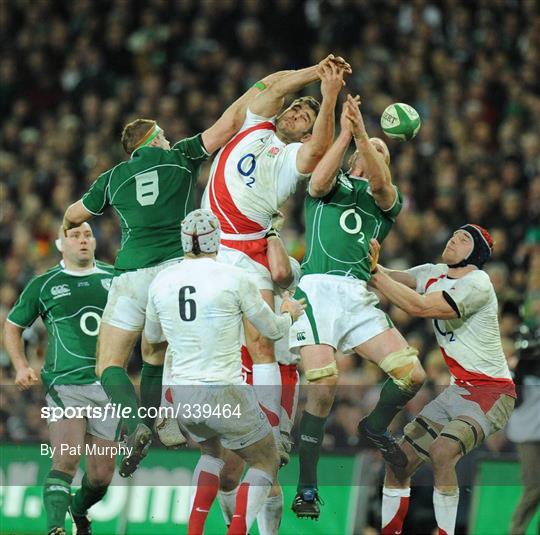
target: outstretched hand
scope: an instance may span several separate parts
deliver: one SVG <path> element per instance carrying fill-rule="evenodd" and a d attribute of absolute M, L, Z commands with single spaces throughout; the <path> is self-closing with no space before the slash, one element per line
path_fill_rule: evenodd
<path fill-rule="evenodd" d="M 359 107 L 362 102 L 358 94 L 354 98 L 350 95 L 348 95 L 344 106 L 346 110 L 346 118 L 350 120 L 353 136 L 357 139 L 367 139 L 368 136 L 365 127 L 364 121 Z"/>
<path fill-rule="evenodd" d="M 343 104 L 340 118 L 340 122 L 341 132 L 345 131 L 350 133 L 352 136 L 353 132 L 353 129 L 351 121 L 348 116 L 349 112 L 349 104 L 347 99 Z M 359 105 L 360 99 L 358 95 L 354 97 L 354 101 Z"/>
<path fill-rule="evenodd" d="M 370 272 L 373 274 L 378 271 L 378 261 L 381 247 L 379 243 L 376 239 L 370 239 L 369 252 L 368 254 L 370 262 Z"/>
<path fill-rule="evenodd" d="M 289 313 L 294 323 L 303 313 L 306 307 L 305 300 L 304 298 L 297 300 L 291 299 L 289 291 L 285 291 L 282 296 L 283 300 L 280 309 L 280 313 Z"/>

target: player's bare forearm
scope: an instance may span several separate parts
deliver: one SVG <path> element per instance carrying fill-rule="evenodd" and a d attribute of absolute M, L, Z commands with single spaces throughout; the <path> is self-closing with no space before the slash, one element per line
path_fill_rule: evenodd
<path fill-rule="evenodd" d="M 444 298 L 441 292 L 435 292 L 430 294 L 422 295 L 401 283 L 396 281 L 383 271 L 379 270 L 372 275 L 370 283 L 378 290 L 392 303 L 412 316 L 435 319 L 452 319 L 457 317 L 457 314 Z"/>
<path fill-rule="evenodd" d="M 23 329 L 20 327 L 13 324 L 9 321 L 6 321 L 4 327 L 4 344 L 11 362 L 16 370 L 18 370 L 30 366 L 24 352 L 24 344 L 22 338 Z"/>
<path fill-rule="evenodd" d="M 93 217 L 93 214 L 86 209 L 83 205 L 81 199 L 68 207 L 64 215 L 63 220 L 63 224 L 64 232 L 72 228 L 79 226 L 83 223 L 89 220 Z"/>
<path fill-rule="evenodd" d="M 398 270 L 392 270 L 383 266 L 379 264 L 377 269 L 381 270 L 392 278 L 393 280 L 405 285 L 409 288 L 416 290 L 416 280 L 414 276 L 404 271 Z"/>
<path fill-rule="evenodd" d="M 323 197 L 329 193 L 334 185 L 336 176 L 341 166 L 343 158 L 350 144 L 352 136 L 349 130 L 342 130 L 340 134 L 330 148 L 324 155 L 315 168 L 309 183 L 309 194 L 313 197 Z"/>
<path fill-rule="evenodd" d="M 366 134 L 355 138 L 356 147 L 363 159 L 364 169 L 368 179 L 371 190 L 378 205 L 383 209 L 387 209 L 391 207 L 395 201 L 397 193 L 392 184 L 391 174 L 388 166 L 381 155 L 377 151 Z"/>
<path fill-rule="evenodd" d="M 288 254 L 283 242 L 280 238 L 276 236 L 268 239 L 267 252 L 267 257 L 273 282 L 283 289 L 288 288 L 292 283 L 294 278 L 291 267 Z"/>
<path fill-rule="evenodd" d="M 297 168 L 300 173 L 311 173 L 329 148 L 333 140 L 335 131 L 335 119 L 334 115 L 337 95 L 333 95 L 323 99 L 319 113 L 314 124 L 311 138 L 306 142 L 302 146 L 298 152 L 297 159 Z"/>
<path fill-rule="evenodd" d="M 248 108 L 255 114 L 264 117 L 272 117 L 279 111 L 283 104 L 285 95 L 297 92 L 318 79 L 317 66 L 313 66 L 302 69 L 292 71 L 276 80 L 272 85 L 260 93 L 252 102 Z"/>
<path fill-rule="evenodd" d="M 267 76 L 261 80 L 261 83 L 256 84 L 248 89 L 245 93 L 230 105 L 216 122 L 216 123 L 202 133 L 202 139 L 204 146 L 208 153 L 213 153 L 224 145 L 238 132 L 245 120 L 247 109 L 257 96 L 262 93 L 265 89 L 270 87 L 293 71 L 278 71 Z"/>

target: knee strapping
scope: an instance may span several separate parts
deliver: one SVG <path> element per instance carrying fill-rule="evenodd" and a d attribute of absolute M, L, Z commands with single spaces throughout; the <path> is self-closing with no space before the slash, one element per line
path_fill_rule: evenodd
<path fill-rule="evenodd" d="M 418 387 L 412 379 L 413 372 L 420 364 L 418 357 L 418 351 L 412 347 L 408 346 L 401 350 L 395 351 L 389 354 L 380 362 L 380 368 L 389 375 L 393 382 L 402 390 L 406 392 L 414 393 Z"/>
<path fill-rule="evenodd" d="M 447 424 L 441 431 L 440 435 L 458 442 L 462 455 L 465 455 L 478 445 L 480 441 L 478 431 L 473 424 L 465 420 L 458 419 L 454 419 Z"/>
<path fill-rule="evenodd" d="M 338 376 L 337 364 L 334 360 L 330 365 L 320 368 L 312 369 L 305 372 L 306 379 L 310 382 L 316 381 L 325 377 Z"/>
<path fill-rule="evenodd" d="M 429 461 L 429 450 L 432 443 L 439 435 L 439 428 L 434 427 L 434 424 L 419 416 L 406 425 L 404 429 L 404 440 L 408 442 L 413 447 L 420 458 L 425 461 Z"/>

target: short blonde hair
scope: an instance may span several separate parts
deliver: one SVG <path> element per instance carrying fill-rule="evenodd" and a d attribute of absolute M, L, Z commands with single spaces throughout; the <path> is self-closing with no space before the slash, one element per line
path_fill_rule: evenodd
<path fill-rule="evenodd" d="M 156 121 L 148 119 L 137 119 L 125 125 L 125 126 L 122 132 L 121 141 L 124 149 L 127 154 L 131 154 L 144 138 L 156 125 Z"/>

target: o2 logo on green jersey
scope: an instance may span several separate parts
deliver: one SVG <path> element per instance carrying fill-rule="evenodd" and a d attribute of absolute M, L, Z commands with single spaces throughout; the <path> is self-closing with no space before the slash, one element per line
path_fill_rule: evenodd
<path fill-rule="evenodd" d="M 159 185 L 158 174 L 156 170 L 148 172 L 135 176 L 136 186 L 136 194 L 137 200 L 141 206 L 150 206 L 155 204 L 159 194 Z"/>
<path fill-rule="evenodd" d="M 346 210 L 341 214 L 339 221 L 340 226 L 342 230 L 349 234 L 358 234 L 359 236 L 358 242 L 363 244 L 365 240 L 365 236 L 363 232 L 361 232 L 362 224 L 362 217 L 358 214 L 354 208 Z"/>
<path fill-rule="evenodd" d="M 85 312 L 80 319 L 80 327 L 82 332 L 89 336 L 96 336 L 98 335 L 101 319 L 100 315 L 95 312 Z M 92 319 L 92 321 L 88 322 L 89 319 Z M 95 325 L 92 324 L 95 322 Z"/>

